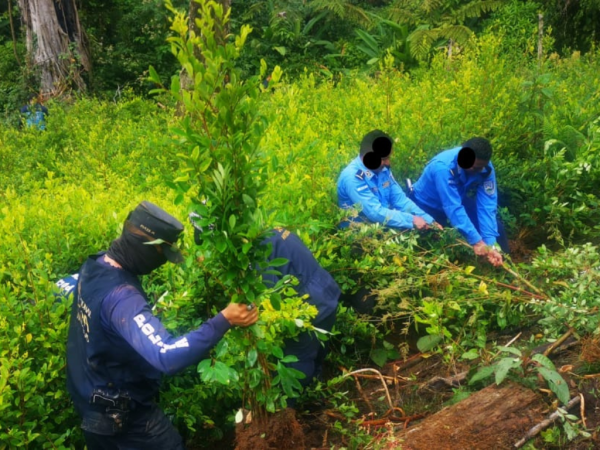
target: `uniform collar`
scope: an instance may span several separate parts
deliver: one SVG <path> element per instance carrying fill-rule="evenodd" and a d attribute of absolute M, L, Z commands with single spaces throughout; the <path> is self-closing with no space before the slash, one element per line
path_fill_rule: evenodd
<path fill-rule="evenodd" d="M 359 155 L 357 158 L 357 163 L 365 176 L 368 180 L 372 179 L 374 177 L 382 174 L 389 170 L 390 169 L 386 166 L 379 172 L 374 172 L 373 170 L 366 168 L 361 159 Z"/>

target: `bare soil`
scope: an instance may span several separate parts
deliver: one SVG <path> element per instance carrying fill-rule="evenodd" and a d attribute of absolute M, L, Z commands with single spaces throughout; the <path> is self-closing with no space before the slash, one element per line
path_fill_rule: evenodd
<path fill-rule="evenodd" d="M 352 439 L 358 432 L 370 437 L 369 448 L 416 450 L 510 449 L 534 427 L 556 410 L 556 397 L 548 391 L 546 383 L 531 377 L 518 383 L 506 381 L 499 387 L 494 384 L 461 399 L 456 397 L 470 390 L 467 385 L 470 366 L 465 363 L 449 364 L 438 355 L 429 356 L 417 353 L 404 360 L 394 361 L 379 369 L 349 376 L 339 387 L 359 409 L 359 413 L 352 417 L 347 417 L 325 398 L 322 405 L 300 405 L 297 411 L 287 409 L 271 417 L 266 425 L 237 425 L 235 449 L 297 449 L 318 450 L 348 448 L 353 446 Z M 540 435 L 530 441 L 538 449 L 584 450 L 600 449 L 600 384 L 600 341 L 588 340 L 581 343 L 574 340 L 550 355 L 558 370 L 568 383 L 571 398 L 582 393 L 583 403 L 568 412 L 580 418 L 578 426 L 591 434 L 591 438 L 577 438 L 569 443 L 563 436 L 555 439 Z M 348 432 L 340 432 L 339 424 Z M 229 444 L 219 448 L 233 448 Z M 535 351 L 544 351 L 542 346 Z"/>
<path fill-rule="evenodd" d="M 242 423 L 237 425 L 236 430 L 236 450 L 294 450 L 303 449 L 306 447 L 303 429 L 296 418 L 296 413 L 294 409 L 288 408 L 269 416 L 266 423 L 262 423 L 254 421 L 247 425 Z"/>

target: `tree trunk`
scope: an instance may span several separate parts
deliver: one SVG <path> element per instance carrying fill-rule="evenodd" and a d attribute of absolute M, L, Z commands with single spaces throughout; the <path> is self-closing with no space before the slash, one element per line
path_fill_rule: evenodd
<path fill-rule="evenodd" d="M 34 70 L 39 71 L 41 94 L 52 94 L 60 92 L 72 85 L 81 90 L 85 90 L 85 83 L 81 76 L 82 71 L 90 71 L 91 66 L 88 52 L 86 48 L 76 6 L 74 0 L 18 0 L 26 30 L 26 39 L 28 55 L 28 62 Z"/>
<path fill-rule="evenodd" d="M 507 383 L 499 387 L 492 385 L 471 395 L 466 399 L 431 416 L 401 432 L 398 436 L 403 439 L 402 448 L 406 450 L 452 450 L 509 449 L 533 427 L 544 419 L 547 407 L 540 395 L 529 389 L 513 383 Z"/>

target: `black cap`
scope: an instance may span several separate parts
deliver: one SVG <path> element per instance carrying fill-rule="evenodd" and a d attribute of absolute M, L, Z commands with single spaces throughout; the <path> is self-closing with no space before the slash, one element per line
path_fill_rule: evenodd
<path fill-rule="evenodd" d="M 393 141 L 391 137 L 383 131 L 377 129 L 370 132 L 362 138 L 360 149 L 360 155 L 363 156 L 370 152 L 374 152 L 379 158 L 385 158 L 389 156 L 391 152 L 393 144 Z"/>
<path fill-rule="evenodd" d="M 147 239 L 148 243 L 157 240 L 161 240 L 164 242 L 155 244 L 160 245 L 165 256 L 168 260 L 174 263 L 180 263 L 184 261 L 183 256 L 175 244 L 184 228 L 182 223 L 162 209 L 152 203 L 147 201 L 143 201 L 130 213 L 126 221 L 126 228 L 130 231 Z"/>

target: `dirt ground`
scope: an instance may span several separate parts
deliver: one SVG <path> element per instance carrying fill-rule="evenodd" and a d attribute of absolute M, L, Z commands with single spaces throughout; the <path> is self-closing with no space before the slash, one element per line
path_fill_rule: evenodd
<path fill-rule="evenodd" d="M 422 450 L 495 450 L 510 449 L 534 427 L 556 410 L 556 397 L 547 390 L 547 385 L 535 379 L 506 381 L 499 387 L 494 384 L 469 394 L 468 380 L 473 373 L 469 365 L 462 363 L 450 366 L 438 355 L 431 356 L 415 353 L 403 360 L 394 361 L 379 369 L 369 370 L 351 375 L 339 387 L 358 408 L 358 413 L 349 418 L 326 398 L 316 404 L 308 403 L 299 405 L 298 410 L 287 409 L 272 417 L 266 425 L 238 425 L 234 444 L 230 440 L 215 448 L 243 450 L 299 449 L 316 450 L 355 448 Z M 581 343 L 573 340 L 549 355 L 569 385 L 571 398 L 582 394 L 583 404 L 575 406 L 568 412 L 578 417 L 576 425 L 592 434 L 589 438 L 579 437 L 570 442 L 561 434 L 548 429 L 527 443 L 529 449 L 587 450 L 600 448 L 600 402 L 600 341 L 590 340 Z"/>
<path fill-rule="evenodd" d="M 348 447 L 349 438 L 335 432 L 334 425 L 336 421 L 348 427 L 354 426 L 373 436 L 369 448 L 420 450 L 492 449 L 497 450 L 514 448 L 514 444 L 524 437 L 528 431 L 549 416 L 556 408 L 555 397 L 546 390 L 547 386 L 543 382 L 519 383 L 507 381 L 498 387 L 493 384 L 452 405 L 456 393 L 467 384 L 469 366 L 459 365 L 449 368 L 438 355 L 429 357 L 417 353 L 405 360 L 389 363 L 379 371 L 387 386 L 387 394 L 380 378 L 371 371 L 351 376 L 343 390 L 348 389 L 350 398 L 359 406 L 360 416 L 351 422 L 332 408 L 297 416 L 304 432 L 306 449 L 325 449 Z M 547 431 L 529 441 L 538 449 L 554 449 L 577 450 L 600 448 L 600 436 L 596 429 L 600 427 L 600 376 L 585 378 L 582 374 L 594 368 L 590 364 L 598 364 L 600 353 L 598 342 L 588 343 L 588 350 L 579 343 L 572 341 L 565 350 L 558 349 L 551 356 L 556 366 L 568 383 L 573 397 L 582 394 L 584 403 L 573 408 L 569 412 L 581 419 L 578 426 L 591 433 L 591 438 L 577 438 L 569 442 L 562 436 L 552 437 L 552 433 Z M 586 352 L 591 353 L 591 361 L 584 361 Z M 389 406 L 388 393 L 393 409 Z"/>

